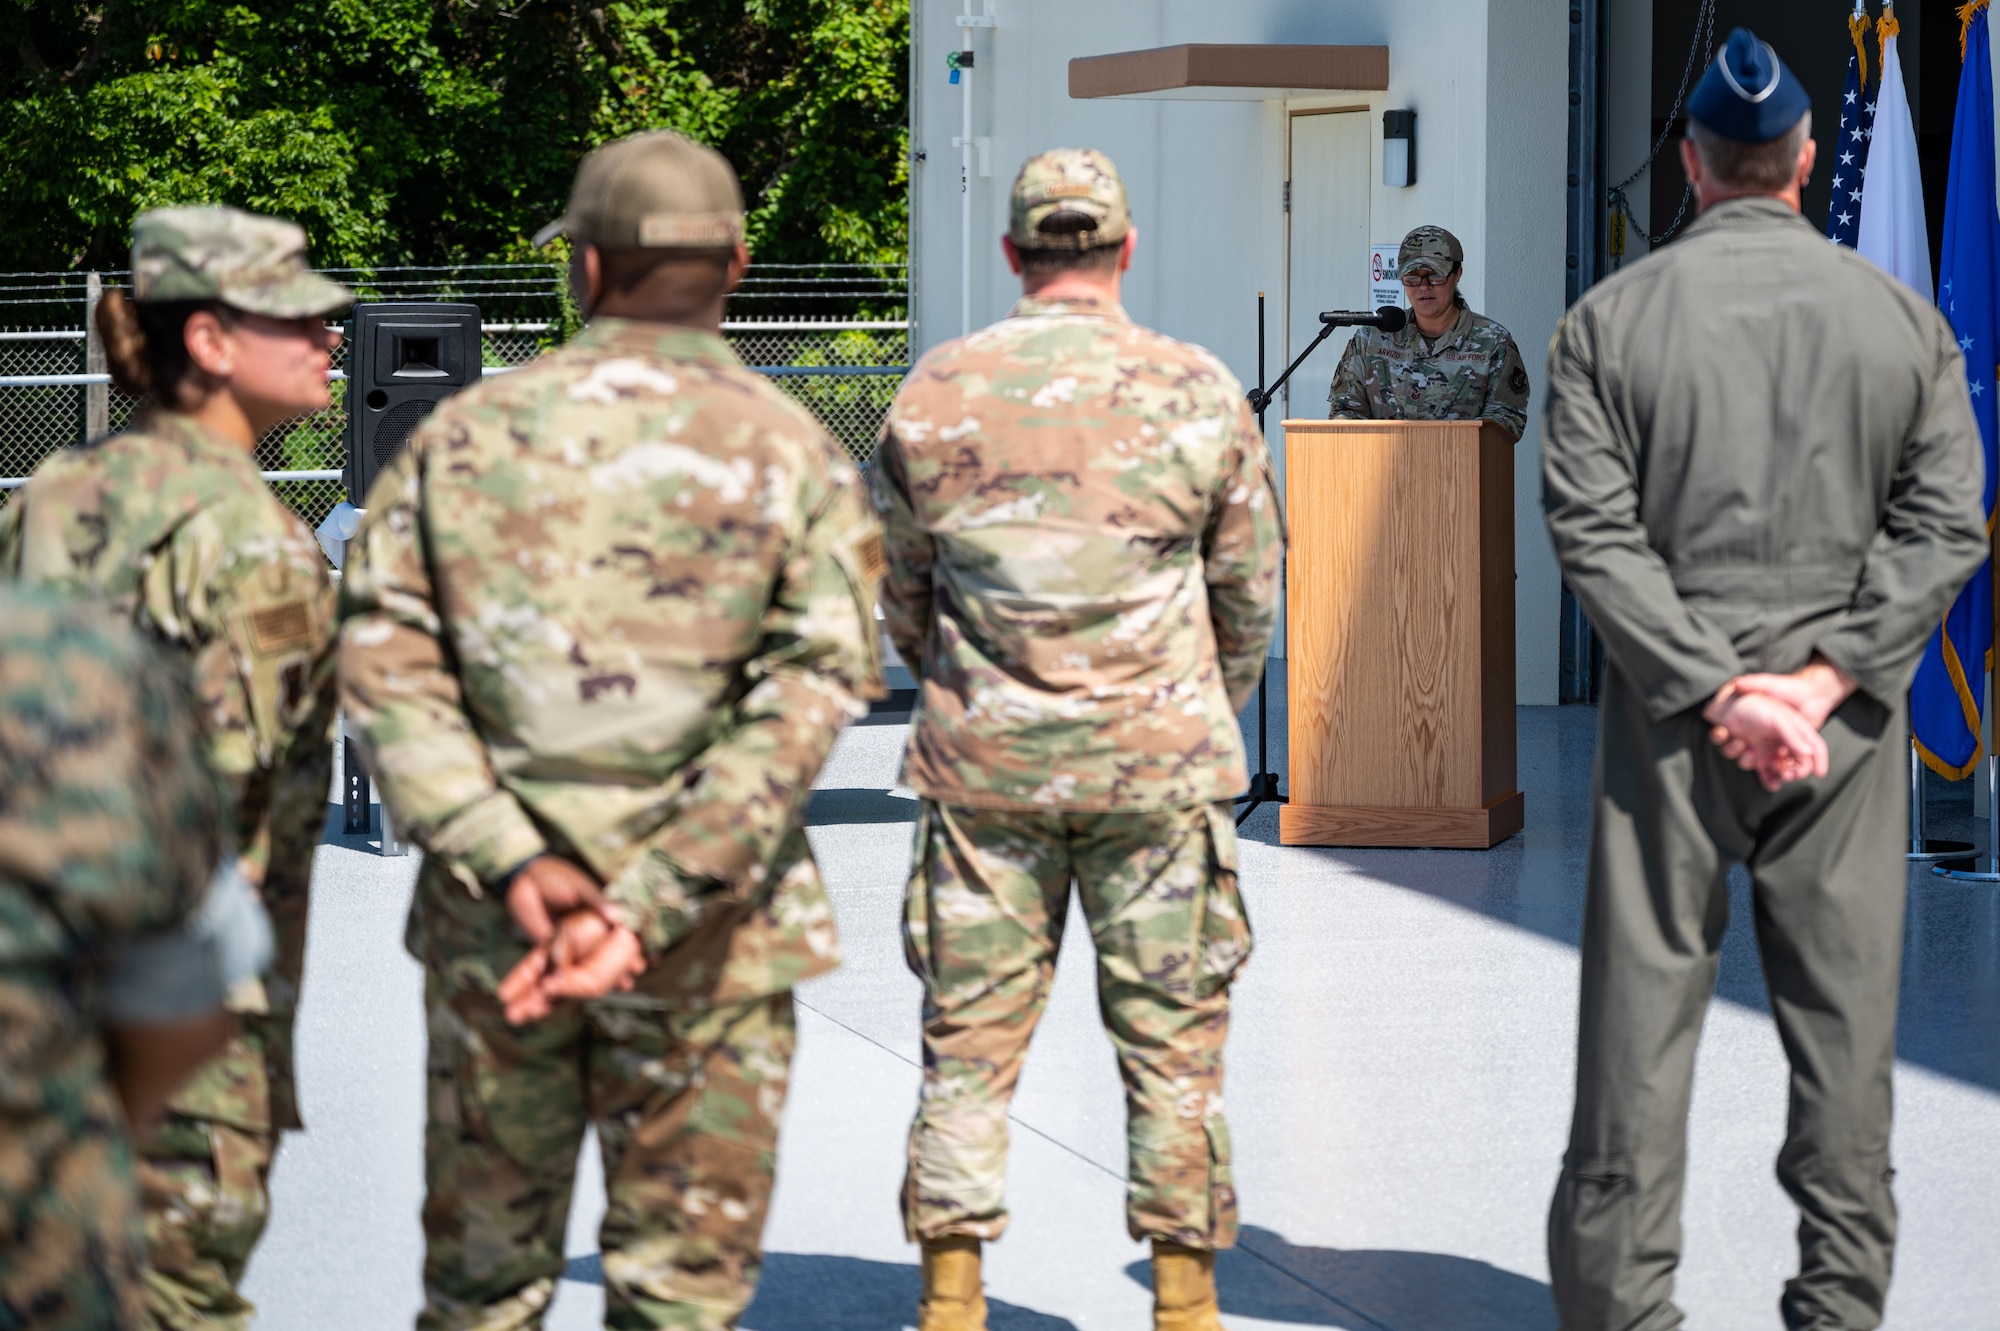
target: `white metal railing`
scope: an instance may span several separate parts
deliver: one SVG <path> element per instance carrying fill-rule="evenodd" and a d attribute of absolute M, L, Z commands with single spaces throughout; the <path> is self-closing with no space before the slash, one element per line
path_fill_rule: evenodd
<path fill-rule="evenodd" d="M 314 469 L 310 470 L 270 470 L 260 472 L 261 476 L 268 481 L 338 481 L 343 479 L 345 474 L 343 469 Z M 11 490 L 23 487 L 29 483 L 30 477 L 0 477 L 0 490 Z"/>
<path fill-rule="evenodd" d="M 76 374 L 56 374 L 0 376 L 0 388 L 83 386 L 112 383 L 109 373 L 80 373 Z"/>
<path fill-rule="evenodd" d="M 770 320 L 725 320 L 720 327 L 725 332 L 763 332 L 808 331 L 830 332 L 845 331 L 879 331 L 908 330 L 908 320 L 822 320 L 774 319 Z"/>
<path fill-rule="evenodd" d="M 761 320 L 724 320 L 721 326 L 723 332 L 842 331 L 884 331 L 905 330 L 910 326 L 908 320 L 783 319 Z M 79 340 L 86 337 L 86 330 L 78 328 L 41 330 L 0 330 L 0 342 Z M 550 321 L 517 321 L 513 322 L 488 322 L 481 325 L 482 333 L 509 332 L 544 332 L 555 325 Z M 345 331 L 337 325 L 328 325 L 338 331 Z"/>

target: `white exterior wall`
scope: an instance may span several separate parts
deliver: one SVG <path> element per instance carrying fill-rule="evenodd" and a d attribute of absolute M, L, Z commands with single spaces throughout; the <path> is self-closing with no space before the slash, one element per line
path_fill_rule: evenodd
<path fill-rule="evenodd" d="M 1445 225 L 1466 247 L 1465 298 L 1512 329 L 1531 372 L 1536 404 L 1516 457 L 1518 697 L 1524 703 L 1556 702 L 1559 579 L 1539 512 L 1538 421 L 1545 350 L 1564 301 L 1567 7 L 1536 0 L 1158 0 L 995 0 L 997 28 L 957 28 L 958 0 L 914 0 L 913 153 L 912 215 L 913 351 L 960 332 L 960 88 L 949 85 L 945 54 L 968 44 L 975 52 L 973 134 L 991 138 L 991 176 L 972 176 L 972 325 L 1002 317 L 1019 292 L 999 250 L 1011 177 L 1026 155 L 1056 146 L 1092 146 L 1109 153 L 1125 178 L 1140 239 L 1124 302 L 1136 320 L 1213 349 L 1247 385 L 1256 383 L 1255 293 L 1269 296 L 1267 365 L 1271 378 L 1284 366 L 1286 239 L 1282 201 L 1287 104 L 1281 102 L 1073 100 L 1067 95 L 1070 58 L 1194 42 L 1388 45 L 1391 89 L 1377 94 L 1316 94 L 1291 106 L 1367 106 L 1373 139 L 1371 237 L 1391 244 L 1419 222 Z M 1380 185 L 1380 112 L 1389 107 L 1418 111 L 1418 183 L 1399 190 Z M 1334 357 L 1343 343 L 1338 334 L 1315 355 Z M 1282 440 L 1272 420 L 1282 475 Z"/>
<path fill-rule="evenodd" d="M 1557 702 L 1561 579 L 1541 509 L 1539 405 L 1545 396 L 1547 347 L 1565 307 L 1567 199 L 1567 5 L 1537 0 L 1489 0 L 1486 50 L 1483 268 L 1487 278 L 1474 306 L 1511 328 L 1533 382 L 1528 429 L 1515 454 L 1517 606 L 1517 701 L 1548 705 Z"/>

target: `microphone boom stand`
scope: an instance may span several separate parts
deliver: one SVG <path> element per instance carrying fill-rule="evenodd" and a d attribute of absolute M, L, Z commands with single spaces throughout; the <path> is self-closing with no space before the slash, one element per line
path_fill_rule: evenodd
<path fill-rule="evenodd" d="M 1239 828 L 1262 804 L 1285 804 L 1288 798 L 1280 793 L 1278 776 L 1269 770 L 1268 751 L 1268 733 L 1267 666 L 1257 688 L 1258 724 L 1258 770 L 1250 779 L 1247 793 L 1235 802 L 1247 805 L 1235 821 Z M 1258 387 L 1248 394 L 1248 402 L 1257 415 L 1260 436 L 1264 434 L 1266 410 L 1270 402 L 1300 365 L 1340 325 L 1324 323 L 1318 335 L 1269 387 L 1265 387 L 1265 292 L 1258 292 Z"/>

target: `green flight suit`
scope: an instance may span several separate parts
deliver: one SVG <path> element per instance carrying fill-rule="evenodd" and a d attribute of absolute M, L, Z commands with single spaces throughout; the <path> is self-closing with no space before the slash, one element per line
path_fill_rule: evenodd
<path fill-rule="evenodd" d="M 1904 894 L 1906 692 L 1928 635 L 1986 552 L 1981 448 L 1959 348 L 1946 321 L 1926 301 L 1851 251 L 1830 245 L 1782 201 L 1746 196 L 1715 205 L 1677 243 L 1598 284 L 1569 311 L 1552 344 L 1543 445 L 1545 511 L 1563 571 L 1607 647 L 1584 930 L 1577 1095 L 1571 1138 L 1548 1222 L 1552 1285 L 1565 1328 L 1665 1331 L 1682 1323 L 1670 1293 L 1679 1252 L 1686 1121 L 1699 1026 L 1716 977 L 1731 864 L 1748 866 L 1772 1007 L 1791 1065 L 1791 1112 L 1777 1175 L 1800 1210 L 1801 1267 L 1780 1304 L 1788 1328 L 1876 1327 L 1886 1295 L 1896 1222 L 1889 1184 L 1890 1087 Z M 1819 652 L 1861 686 L 1826 724 L 1831 773 L 1769 794 L 1710 745 L 1699 709 L 1731 678 L 1749 671 L 1793 671 Z"/>

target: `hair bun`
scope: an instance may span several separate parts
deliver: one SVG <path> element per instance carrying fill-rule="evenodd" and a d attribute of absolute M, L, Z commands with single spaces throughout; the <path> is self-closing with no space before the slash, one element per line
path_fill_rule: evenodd
<path fill-rule="evenodd" d="M 134 397 L 150 396 L 152 378 L 147 339 L 139 320 L 136 308 L 122 288 L 111 288 L 102 294 L 96 307 L 94 320 L 113 383 L 121 392 Z"/>

